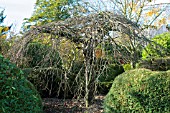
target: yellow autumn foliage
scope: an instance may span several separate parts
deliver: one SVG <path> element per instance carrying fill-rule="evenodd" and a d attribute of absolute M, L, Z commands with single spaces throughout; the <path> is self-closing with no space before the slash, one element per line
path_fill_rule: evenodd
<path fill-rule="evenodd" d="M 95 52 L 96 58 L 100 58 L 104 56 L 105 54 L 103 50 L 98 48 L 98 49 L 95 50 Z"/>
<path fill-rule="evenodd" d="M 6 39 L 7 35 L 5 34 L 3 35 L 2 36 L 1 34 L 0 39 Z"/>
<path fill-rule="evenodd" d="M 149 11 L 145 14 L 148 16 L 151 16 L 155 14 L 156 15 L 157 15 L 160 9 L 153 9 Z"/>
<path fill-rule="evenodd" d="M 166 18 L 161 18 L 163 19 L 160 19 L 158 23 L 159 25 L 159 26 L 163 24 L 166 24 Z"/>

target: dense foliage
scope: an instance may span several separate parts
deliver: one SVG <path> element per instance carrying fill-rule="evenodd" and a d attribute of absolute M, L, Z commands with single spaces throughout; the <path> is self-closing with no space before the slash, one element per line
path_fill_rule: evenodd
<path fill-rule="evenodd" d="M 109 92 L 105 98 L 104 107 L 104 111 L 107 113 L 130 113 L 135 112 L 142 113 L 146 112 L 147 113 L 169 113 L 170 111 L 170 107 L 169 109 L 170 103 L 169 104 L 170 98 L 169 90 L 170 80 L 170 71 L 164 72 L 151 71 L 146 69 L 137 69 L 135 70 L 131 70 L 124 73 L 118 76 L 114 81 L 112 87 Z"/>
<path fill-rule="evenodd" d="M 71 15 L 69 11 L 70 8 L 68 7 L 71 3 L 72 4 L 76 2 L 76 0 L 36 0 L 34 11 L 33 15 L 29 18 L 25 19 L 24 27 L 30 28 L 29 27 L 29 26 L 34 25 L 41 25 L 55 21 L 63 20 L 68 18 Z"/>
<path fill-rule="evenodd" d="M 5 54 L 9 48 L 9 44 L 6 39 L 8 31 L 10 30 L 11 26 L 7 26 L 3 25 L 4 19 L 7 17 L 5 16 L 4 15 L 4 10 L 2 10 L 2 12 L 0 8 L 0 51 L 1 54 Z"/>
<path fill-rule="evenodd" d="M 145 49 L 142 51 L 142 55 L 143 59 L 155 57 L 160 57 L 170 55 L 170 33 L 165 33 L 158 35 L 153 38 L 152 39 L 153 42 L 147 45 Z"/>
<path fill-rule="evenodd" d="M 25 53 L 24 52 L 25 61 L 19 64 L 21 65 L 18 66 L 22 67 L 23 70 L 25 75 L 27 75 L 29 80 L 31 81 L 39 92 L 42 97 L 50 97 L 55 95 L 56 96 L 59 89 L 59 87 L 58 87 L 60 83 L 62 78 L 60 78 L 62 74 L 62 61 L 59 55 L 58 51 L 57 51 L 51 47 L 50 43 L 48 44 L 44 44 L 41 42 L 37 42 L 36 41 L 29 43 L 27 46 Z"/>
<path fill-rule="evenodd" d="M 0 112 L 3 113 L 24 113 L 22 112 L 29 113 L 42 113 L 42 104 L 40 96 L 32 84 L 23 76 L 23 72 L 13 64 L 11 63 L 1 55 L 0 56 Z"/>
<path fill-rule="evenodd" d="M 97 72 L 98 76 L 98 79 L 97 77 L 98 82 L 98 86 L 97 90 L 99 94 L 107 94 L 109 91 L 112 85 L 112 83 L 114 80 L 118 75 L 123 73 L 124 71 L 123 67 L 120 65 L 116 63 L 115 62 L 111 64 L 107 64 L 106 62 L 106 61 L 101 62 L 102 60 L 100 62 L 97 66 L 98 70 L 97 68 L 98 74 Z M 102 71 L 98 71 L 100 70 L 102 69 Z M 106 64 L 104 64 L 105 62 Z"/>
<path fill-rule="evenodd" d="M 144 68 L 149 69 L 155 71 L 165 71 L 170 70 L 170 57 L 166 57 L 162 58 L 159 58 L 147 59 L 140 62 L 139 65 L 140 68 Z"/>
<path fill-rule="evenodd" d="M 21 64 L 26 66 L 23 67 L 29 68 L 28 67 L 30 68 L 39 67 L 43 68 L 41 67 L 56 67 L 61 68 L 61 66 L 62 62 L 60 56 L 59 58 L 59 53 L 55 50 L 50 47 L 52 46 L 45 44 L 40 43 L 42 42 L 31 42 L 33 43 L 29 43 L 26 50 L 24 55 L 27 60 L 25 63 L 26 64 Z"/>

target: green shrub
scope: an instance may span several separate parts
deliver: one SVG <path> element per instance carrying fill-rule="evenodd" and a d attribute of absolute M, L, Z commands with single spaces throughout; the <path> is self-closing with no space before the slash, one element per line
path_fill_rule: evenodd
<path fill-rule="evenodd" d="M 133 69 L 132 68 L 131 64 L 124 64 L 123 67 L 125 71 L 129 70 Z"/>
<path fill-rule="evenodd" d="M 159 35 L 158 35 L 151 39 L 155 42 L 153 42 L 147 45 L 146 47 L 142 52 L 142 57 L 143 59 L 155 57 L 160 57 L 165 56 L 170 54 L 170 33 L 164 33 Z"/>
<path fill-rule="evenodd" d="M 104 109 L 105 113 L 169 113 L 170 111 L 170 92 L 169 94 L 170 88 L 170 75 L 169 71 L 160 72 L 156 71 L 152 71 L 145 69 L 136 69 L 134 70 L 127 71 L 117 77 L 116 77 L 111 88 L 104 101 Z"/>
<path fill-rule="evenodd" d="M 59 94 L 58 91 L 62 89 L 58 89 L 61 87 L 59 87 L 63 76 L 62 72 L 63 71 L 57 68 L 50 67 L 48 68 L 40 68 L 36 69 L 30 68 L 25 68 L 23 71 L 25 75 L 28 73 L 28 77 L 27 77 L 30 82 L 35 86 L 42 98 L 56 97 L 60 95 Z"/>
<path fill-rule="evenodd" d="M 25 68 L 42 67 L 60 67 L 61 69 L 62 64 L 61 59 L 57 50 L 54 50 L 50 47 L 52 46 L 47 45 L 37 42 L 31 42 L 33 43 L 29 43 L 26 49 L 24 56 L 25 57 L 27 61 L 26 63 L 24 62 L 26 64 L 22 64 L 24 67 Z M 27 66 L 24 66 L 25 65 Z"/>
<path fill-rule="evenodd" d="M 163 71 L 170 70 L 170 58 L 166 57 L 164 58 L 157 58 L 147 59 L 140 62 L 139 65 L 140 68 L 144 68 L 149 69 L 155 71 Z"/>
<path fill-rule="evenodd" d="M 115 77 L 124 72 L 124 70 L 122 66 L 117 64 L 108 64 L 104 66 L 106 67 L 103 71 L 103 73 L 101 70 L 100 74 L 102 75 L 99 75 L 99 81 L 102 82 L 112 82 L 115 78 Z"/>
<path fill-rule="evenodd" d="M 23 76 L 23 72 L 13 64 L 11 63 L 1 55 L 0 56 L 0 113 L 42 113 L 42 102 L 40 96 L 37 92 L 32 84 Z"/>
<path fill-rule="evenodd" d="M 99 75 L 96 76 L 99 76 L 98 81 L 98 87 L 97 89 L 99 94 L 107 94 L 110 89 L 112 85 L 113 80 L 114 82 L 115 77 L 119 76 L 118 75 L 123 73 L 124 71 L 123 67 L 121 65 L 115 63 L 111 64 L 107 64 L 105 65 L 101 64 L 99 67 L 99 69 L 103 69 L 104 70 L 100 70 Z"/>
<path fill-rule="evenodd" d="M 65 74 L 63 69 L 58 68 L 54 67 L 40 68 L 27 68 L 23 69 L 24 74 L 27 75 L 28 75 L 28 80 L 32 82 L 38 91 L 40 93 L 41 97 L 46 98 L 48 97 L 53 98 L 55 97 L 60 98 L 72 98 L 74 95 L 75 92 L 76 94 L 79 87 L 79 83 L 82 82 L 80 83 L 84 82 L 84 66 L 83 62 L 74 62 L 70 71 L 66 76 L 67 76 L 67 81 L 65 81 Z M 67 84 L 67 88 L 65 90 L 65 84 Z M 75 79 L 78 79 L 78 81 L 75 81 Z M 70 89 L 67 89 L 68 88 Z"/>
<path fill-rule="evenodd" d="M 62 61 L 57 50 L 51 47 L 52 46 L 48 44 L 44 44 L 40 42 L 30 42 L 25 49 L 24 55 L 23 55 L 26 62 L 22 62 L 19 66 L 23 68 L 24 75 L 27 75 L 28 79 L 36 88 L 40 94 L 42 98 L 51 97 L 56 97 L 59 89 L 59 85 L 61 81 Z"/>

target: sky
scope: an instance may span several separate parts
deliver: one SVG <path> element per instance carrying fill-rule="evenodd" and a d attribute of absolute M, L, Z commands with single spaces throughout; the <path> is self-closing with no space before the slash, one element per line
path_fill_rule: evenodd
<path fill-rule="evenodd" d="M 4 22 L 5 25 L 11 25 L 13 22 L 13 26 L 14 24 L 16 31 L 14 32 L 18 32 L 19 31 L 21 26 L 22 26 L 22 23 L 24 18 L 28 18 L 31 17 L 31 16 L 33 12 L 36 0 L 0 0 L 0 7 L 4 8 L 5 10 L 4 14 L 6 15 L 6 18 Z"/>
<path fill-rule="evenodd" d="M 0 7 L 5 8 L 5 15 L 7 16 L 4 23 L 6 25 L 11 25 L 13 23 L 15 27 L 16 31 L 14 32 L 18 32 L 19 31 L 21 26 L 22 26 L 23 20 L 24 18 L 28 18 L 31 17 L 31 16 L 33 12 L 36 0 L 0 0 Z M 155 4 L 162 2 L 166 3 L 170 3 L 170 0 L 157 0 L 153 3 L 157 3 Z M 94 0 L 82 0 L 85 1 L 94 2 Z M 109 1 L 107 0 L 103 0 L 104 2 Z"/>

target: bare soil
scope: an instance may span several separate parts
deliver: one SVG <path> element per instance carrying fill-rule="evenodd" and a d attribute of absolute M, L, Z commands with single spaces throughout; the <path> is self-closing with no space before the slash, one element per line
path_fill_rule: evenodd
<path fill-rule="evenodd" d="M 78 100 L 76 99 L 63 99 L 49 98 L 45 98 L 43 99 L 44 111 L 46 113 L 86 113 L 84 112 L 93 113 L 103 113 L 103 104 L 104 96 L 95 96 L 95 100 L 94 100 L 93 104 L 90 105 L 88 109 L 85 108 L 85 104 L 83 99 Z"/>

